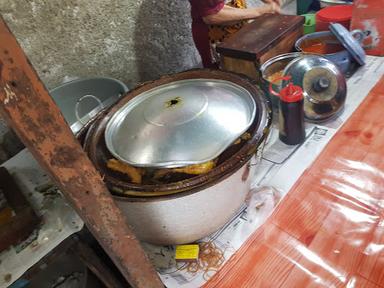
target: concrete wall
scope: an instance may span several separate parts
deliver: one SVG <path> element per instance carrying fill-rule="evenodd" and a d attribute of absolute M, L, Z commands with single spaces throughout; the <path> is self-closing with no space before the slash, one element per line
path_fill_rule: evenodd
<path fill-rule="evenodd" d="M 163 74 L 175 72 L 197 66 L 200 61 L 192 40 L 190 30 L 189 2 L 185 0 L 172 0 L 168 1 L 148 0 L 0 0 L 0 12 L 20 42 L 43 81 L 49 89 L 54 87 L 69 78 L 89 76 L 109 76 L 119 79 L 132 86 L 138 82 L 156 78 Z M 257 0 L 250 0 L 248 5 L 253 6 L 261 4 Z"/>
<path fill-rule="evenodd" d="M 164 1 L 146 0 L 36 0 L 32 1 L 20 0 L 0 0 L 0 11 L 10 27 L 19 40 L 42 79 L 49 89 L 59 84 L 68 77 L 77 77 L 102 75 L 117 78 L 132 86 L 139 81 L 158 78 L 161 74 L 175 72 L 198 65 L 199 60 L 190 35 L 189 3 L 185 0 Z"/>

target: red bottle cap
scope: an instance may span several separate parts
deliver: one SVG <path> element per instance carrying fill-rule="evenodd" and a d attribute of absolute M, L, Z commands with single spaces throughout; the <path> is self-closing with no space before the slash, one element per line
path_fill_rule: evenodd
<path fill-rule="evenodd" d="M 281 101 L 290 103 L 297 102 L 303 99 L 303 91 L 301 87 L 293 85 L 290 81 L 290 83 L 280 91 L 280 97 Z"/>
<path fill-rule="evenodd" d="M 301 87 L 299 86 L 293 85 L 292 81 L 286 86 L 278 92 L 273 90 L 273 88 L 272 84 L 276 83 L 283 80 L 287 81 L 291 80 L 291 76 L 287 76 L 281 77 L 276 79 L 270 83 L 269 87 L 269 91 L 271 94 L 276 96 L 280 98 L 280 100 L 286 102 L 290 103 L 297 102 L 303 99 L 303 91 Z"/>

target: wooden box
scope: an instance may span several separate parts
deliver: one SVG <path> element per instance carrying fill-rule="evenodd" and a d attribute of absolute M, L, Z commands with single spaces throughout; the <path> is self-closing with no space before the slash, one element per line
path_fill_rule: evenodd
<path fill-rule="evenodd" d="M 244 74 L 256 80 L 260 80 L 259 70 L 260 66 L 269 59 L 278 55 L 294 51 L 295 41 L 303 35 L 303 26 L 305 19 L 303 16 L 297 16 L 270 14 L 266 14 L 256 19 L 252 22 L 246 25 L 235 34 L 216 47 L 217 51 L 220 55 L 221 61 L 221 69 Z"/>

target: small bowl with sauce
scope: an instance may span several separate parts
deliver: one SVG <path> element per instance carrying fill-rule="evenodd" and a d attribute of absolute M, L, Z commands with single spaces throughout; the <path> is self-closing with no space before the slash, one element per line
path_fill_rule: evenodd
<path fill-rule="evenodd" d="M 306 35 L 297 40 L 295 47 L 297 51 L 314 54 L 320 55 L 335 63 L 344 75 L 349 69 L 352 62 L 352 57 L 333 33 L 329 31 L 323 31 L 321 32 L 317 32 Z"/>

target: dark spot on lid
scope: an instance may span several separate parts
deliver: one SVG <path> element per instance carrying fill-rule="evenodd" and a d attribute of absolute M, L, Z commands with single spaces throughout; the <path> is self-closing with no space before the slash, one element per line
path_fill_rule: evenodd
<path fill-rule="evenodd" d="M 182 101 L 181 97 L 176 97 L 170 100 L 165 102 L 166 109 L 167 108 L 176 107 L 174 106 L 179 105 L 180 105 Z"/>

